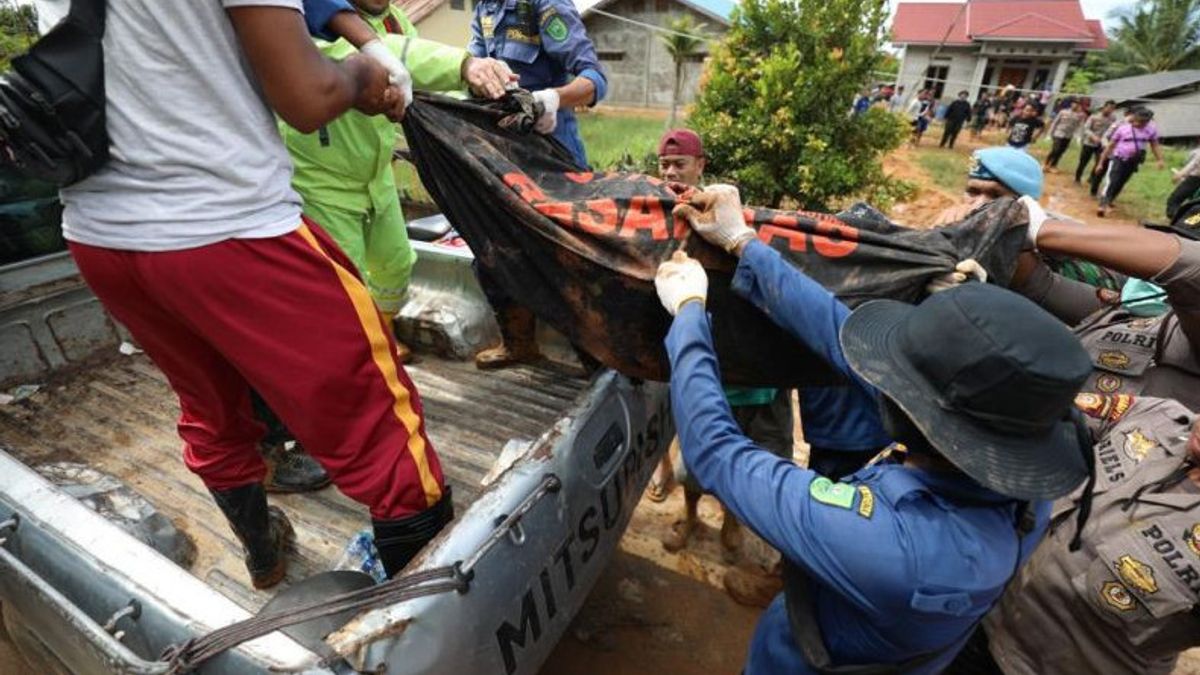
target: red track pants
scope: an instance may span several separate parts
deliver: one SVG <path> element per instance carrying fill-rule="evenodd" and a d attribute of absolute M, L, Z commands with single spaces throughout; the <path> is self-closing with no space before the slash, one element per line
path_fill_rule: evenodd
<path fill-rule="evenodd" d="M 322 230 L 308 222 L 286 236 L 262 239 L 234 239 L 194 249 L 166 252 L 131 252 L 70 243 L 70 250 L 87 282 L 113 316 L 125 325 L 166 376 L 179 397 L 182 410 L 178 430 L 184 441 L 185 464 L 211 489 L 230 489 L 263 480 L 266 469 L 257 447 L 264 428 L 253 417 L 248 390 L 253 386 L 346 495 L 370 507 L 372 518 L 393 519 L 423 511 L 441 499 L 444 483 L 440 463 L 426 435 L 420 397 L 397 359 L 389 322 L 379 313 L 351 263 Z"/>

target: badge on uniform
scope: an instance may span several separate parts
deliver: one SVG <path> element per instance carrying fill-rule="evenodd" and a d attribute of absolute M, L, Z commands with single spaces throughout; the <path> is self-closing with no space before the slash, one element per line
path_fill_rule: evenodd
<path fill-rule="evenodd" d="M 858 515 L 868 519 L 872 516 L 874 508 L 874 495 L 868 486 L 860 484 L 857 488 L 860 498 L 859 505 L 857 509 Z"/>
<path fill-rule="evenodd" d="M 1131 588 L 1145 595 L 1150 595 L 1158 592 L 1159 588 L 1152 568 L 1130 555 L 1123 555 L 1115 563 L 1117 574 L 1126 587 Z"/>
<path fill-rule="evenodd" d="M 1148 437 L 1139 429 L 1134 429 L 1126 433 L 1126 439 L 1124 445 L 1124 451 L 1127 456 L 1135 462 L 1140 462 L 1145 459 L 1151 449 L 1157 445 L 1156 441 Z"/>
<path fill-rule="evenodd" d="M 1129 356 L 1123 352 L 1118 350 L 1107 350 L 1100 352 L 1097 358 L 1099 364 L 1103 367 L 1121 370 L 1130 366 L 1131 361 Z"/>
<path fill-rule="evenodd" d="M 817 502 L 845 509 L 851 509 L 853 504 L 856 493 L 854 486 L 843 483 L 835 483 L 825 477 L 817 477 L 810 484 L 810 496 Z"/>
<path fill-rule="evenodd" d="M 1184 538 L 1191 551 L 1200 557 L 1200 523 L 1197 523 L 1184 533 Z"/>
<path fill-rule="evenodd" d="M 1127 394 L 1105 395 L 1086 392 L 1077 395 L 1075 399 L 1075 405 L 1083 413 L 1093 418 L 1113 422 L 1119 421 L 1128 411 L 1136 399 L 1131 395 Z"/>
<path fill-rule="evenodd" d="M 1114 393 L 1119 390 L 1123 383 L 1122 379 L 1116 375 L 1104 374 L 1098 377 L 1096 381 L 1096 387 L 1100 392 L 1107 393 Z"/>
<path fill-rule="evenodd" d="M 560 42 L 564 41 L 568 36 L 569 30 L 563 18 L 555 12 L 549 20 L 543 24 L 543 33 L 555 41 Z"/>
<path fill-rule="evenodd" d="M 1119 611 L 1123 612 L 1132 611 L 1135 607 L 1135 601 L 1133 597 L 1125 587 L 1119 583 L 1114 581 L 1110 581 L 1104 583 L 1100 591 L 1100 597 L 1108 606 Z"/>
<path fill-rule="evenodd" d="M 489 15 L 485 15 L 480 18 L 482 36 L 486 39 L 494 36 L 494 18 Z"/>

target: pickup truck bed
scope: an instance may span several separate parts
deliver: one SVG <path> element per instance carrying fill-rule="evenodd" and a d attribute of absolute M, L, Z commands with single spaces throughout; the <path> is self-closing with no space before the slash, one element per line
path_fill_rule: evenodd
<path fill-rule="evenodd" d="M 118 356 L 58 376 L 31 398 L 0 407 L 0 436 L 20 460 L 32 467 L 51 462 L 79 462 L 116 477 L 152 503 L 195 541 L 198 555 L 189 571 L 246 609 L 255 612 L 271 595 L 249 588 L 240 546 L 199 480 L 182 464 L 181 442 L 174 430 L 179 407 L 163 376 L 145 355 Z M 564 413 L 589 384 L 587 379 L 570 377 L 545 368 L 523 367 L 488 373 L 477 371 L 471 363 L 423 356 L 407 369 L 422 395 L 431 441 L 439 454 L 447 480 L 453 486 L 456 510 L 462 514 L 480 493 L 480 483 L 509 439 L 537 439 Z M 367 510 L 330 487 L 315 493 L 270 496 L 290 516 L 297 533 L 297 548 L 288 573 L 289 582 L 332 567 L 355 532 L 369 525 Z"/>

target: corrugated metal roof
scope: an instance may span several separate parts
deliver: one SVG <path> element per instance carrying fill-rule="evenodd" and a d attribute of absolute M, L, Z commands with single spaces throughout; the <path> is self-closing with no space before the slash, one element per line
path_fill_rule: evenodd
<path fill-rule="evenodd" d="M 1128 99 L 1152 97 L 1156 94 L 1200 82 L 1200 69 L 1190 69 L 1164 72 L 1116 79 L 1099 82 L 1092 85 L 1092 98 L 1109 98 L 1120 101 Z M 1200 120 L 1200 109 L 1196 117 Z"/>
<path fill-rule="evenodd" d="M 1098 36 L 1094 28 L 1084 16 L 1079 0 L 969 0 L 965 7 L 960 3 L 902 2 L 898 6 L 892 29 L 894 43 L 940 43 L 945 36 L 947 45 L 968 45 L 981 40 L 1046 40 L 1078 43 L 1088 45 L 1106 43 L 1101 30 Z"/>
<path fill-rule="evenodd" d="M 1189 138 L 1200 137 L 1200 92 L 1194 92 L 1160 102 L 1149 103 L 1145 105 L 1155 112 L 1154 122 L 1158 129 L 1160 137 L 1167 139 L 1176 138 Z"/>

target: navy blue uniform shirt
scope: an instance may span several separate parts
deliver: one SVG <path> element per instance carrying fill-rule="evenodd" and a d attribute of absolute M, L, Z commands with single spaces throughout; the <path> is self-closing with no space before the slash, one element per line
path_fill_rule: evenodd
<path fill-rule="evenodd" d="M 519 78 L 521 88 L 533 91 L 563 86 L 578 77 L 585 77 L 595 84 L 594 105 L 605 97 L 607 83 L 593 45 L 573 4 L 565 0 L 481 0 L 475 8 L 468 51 L 476 57 L 491 57 L 505 61 Z M 569 149 L 580 167 L 589 166 L 574 111 L 560 108 L 553 136 Z"/>
<path fill-rule="evenodd" d="M 938 654 L 913 672 L 934 674 L 949 663 L 1043 533 L 1048 505 L 1038 504 L 1039 527 L 1022 539 L 1015 528 L 1018 504 L 957 473 L 934 473 L 890 463 L 865 468 L 838 484 L 761 449 L 741 433 L 723 396 L 708 318 L 700 302 L 682 307 L 665 342 L 672 365 L 671 397 L 684 460 L 697 482 L 807 575 L 819 627 L 834 665 L 861 663 L 898 663 L 932 651 Z M 776 252 L 760 242 L 749 243 L 740 262 L 758 280 L 756 293 L 768 315 L 841 371 L 866 395 L 857 400 L 859 406 L 874 406 L 877 392 L 848 368 L 837 338 L 849 310 L 825 289 L 782 260 Z M 782 595 L 766 610 L 755 632 L 745 670 L 748 675 L 813 672 L 793 640 Z"/>

